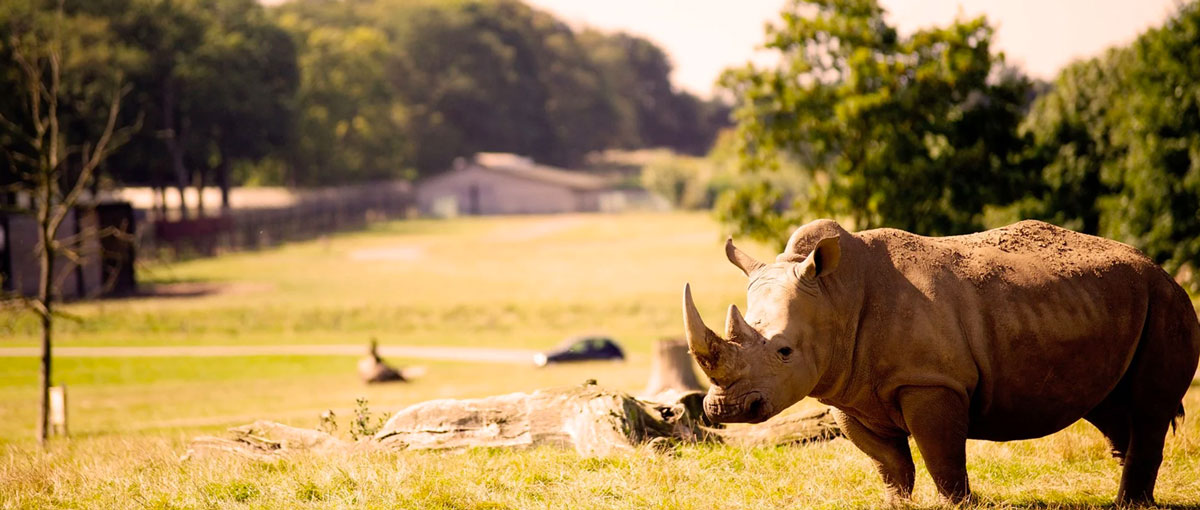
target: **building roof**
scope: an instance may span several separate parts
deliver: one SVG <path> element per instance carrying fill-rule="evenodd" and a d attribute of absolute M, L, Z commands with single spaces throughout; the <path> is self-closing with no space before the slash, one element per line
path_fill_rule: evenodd
<path fill-rule="evenodd" d="M 576 190 L 587 191 L 608 189 L 612 187 L 612 183 L 606 179 L 597 176 L 550 166 L 536 164 L 529 158 L 506 153 L 477 153 L 473 159 L 474 166 L 492 171 L 506 174 L 515 177 L 560 186 Z"/>

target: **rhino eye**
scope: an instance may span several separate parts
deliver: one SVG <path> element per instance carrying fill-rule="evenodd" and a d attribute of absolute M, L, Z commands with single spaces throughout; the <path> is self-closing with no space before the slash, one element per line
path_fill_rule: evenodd
<path fill-rule="evenodd" d="M 777 352 L 782 356 L 786 358 L 792 354 L 793 350 L 792 348 L 785 346 L 786 347 L 781 347 Z"/>

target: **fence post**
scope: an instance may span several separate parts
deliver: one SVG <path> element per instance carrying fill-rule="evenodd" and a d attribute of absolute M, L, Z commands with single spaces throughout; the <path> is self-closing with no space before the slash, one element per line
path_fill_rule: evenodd
<path fill-rule="evenodd" d="M 50 410 L 49 417 L 51 433 L 64 437 L 68 437 L 66 385 L 60 385 L 49 388 L 49 398 Z"/>

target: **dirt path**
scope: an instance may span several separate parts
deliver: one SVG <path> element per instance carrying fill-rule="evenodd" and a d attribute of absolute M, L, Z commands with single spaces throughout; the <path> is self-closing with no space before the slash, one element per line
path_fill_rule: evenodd
<path fill-rule="evenodd" d="M 54 357 L 217 357 L 240 356 L 295 355 L 333 356 L 358 356 L 366 353 L 366 345 L 271 345 L 249 346 L 141 346 L 85 347 L 58 347 L 53 350 Z M 513 364 L 532 364 L 533 350 L 486 348 L 418 346 L 380 346 L 379 354 L 386 358 L 400 358 L 426 360 Z M 40 347 L 8 347 L 0 349 L 0 357 L 40 357 Z"/>

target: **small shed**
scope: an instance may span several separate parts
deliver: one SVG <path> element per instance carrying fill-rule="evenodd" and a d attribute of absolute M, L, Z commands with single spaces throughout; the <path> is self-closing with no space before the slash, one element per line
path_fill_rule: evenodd
<path fill-rule="evenodd" d="M 539 214 L 601 211 L 614 188 L 608 180 L 592 175 L 534 163 L 531 159 L 508 153 L 478 153 L 472 159 L 459 158 L 448 172 L 425 179 L 417 185 L 417 204 L 423 213 L 438 216 L 516 214 Z"/>
<path fill-rule="evenodd" d="M 132 228 L 132 213 L 127 204 L 99 204 L 74 207 L 68 211 L 58 233 L 58 239 L 79 256 L 73 260 L 61 254 L 55 262 L 54 292 L 61 298 L 80 299 L 134 290 Z M 28 297 L 38 296 L 40 283 L 40 252 L 37 220 L 30 214 L 0 213 L 0 290 Z"/>

